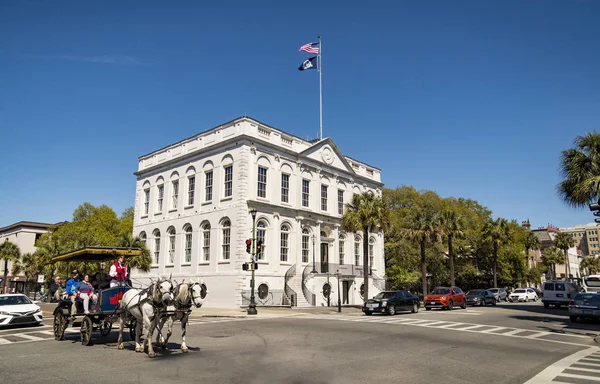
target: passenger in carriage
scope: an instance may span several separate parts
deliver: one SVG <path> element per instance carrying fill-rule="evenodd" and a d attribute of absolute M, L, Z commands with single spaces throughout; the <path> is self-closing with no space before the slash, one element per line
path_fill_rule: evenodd
<path fill-rule="evenodd" d="M 110 283 L 110 287 L 126 287 L 126 280 L 128 275 L 126 266 L 124 262 L 124 256 L 119 256 L 117 260 L 111 266 L 109 271 L 109 275 L 111 279 Z"/>
<path fill-rule="evenodd" d="M 102 273 L 100 276 L 100 278 L 98 286 L 98 290 L 103 290 L 109 288 L 110 286 L 109 278 L 107 274 L 106 273 Z"/>
<path fill-rule="evenodd" d="M 91 298 L 93 306 L 95 312 L 97 305 L 98 301 L 98 297 L 94 290 L 93 286 L 89 281 L 89 275 L 85 274 L 83 281 L 79 282 L 76 288 L 78 296 L 83 299 L 83 306 L 85 314 L 89 314 L 89 302 Z"/>
<path fill-rule="evenodd" d="M 76 297 L 75 295 L 77 291 L 76 288 L 80 281 L 81 281 L 80 276 L 78 270 L 72 270 L 72 278 L 67 281 L 65 289 L 65 299 L 69 300 L 70 299 L 72 303 L 71 310 L 71 315 L 73 316 L 77 313 L 76 304 Z"/>

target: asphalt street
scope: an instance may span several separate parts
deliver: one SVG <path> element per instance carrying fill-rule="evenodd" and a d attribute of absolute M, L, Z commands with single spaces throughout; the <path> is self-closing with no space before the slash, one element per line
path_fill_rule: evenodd
<path fill-rule="evenodd" d="M 77 382 L 112 383 L 118 382 L 135 383 L 365 383 L 371 381 L 414 383 L 428 383 L 442 381 L 446 384 L 459 383 L 600 383 L 600 349 L 593 339 L 600 331 L 600 324 L 595 322 L 570 323 L 565 309 L 545 309 L 538 303 L 519 304 L 511 303 L 494 307 L 425 311 L 416 314 L 402 313 L 395 316 L 363 316 L 357 310 L 345 309 L 341 315 L 327 309 L 313 311 L 271 310 L 266 317 L 259 307 L 259 316 L 250 318 L 194 318 L 188 329 L 187 343 L 191 351 L 186 355 L 177 350 L 181 339 L 177 325 L 167 350 L 156 349 L 158 356 L 150 360 L 145 354 L 135 353 L 133 343 L 126 342 L 126 350 L 120 351 L 116 348 L 117 333 L 113 331 L 106 339 L 95 333 L 92 346 L 81 346 L 77 330 L 67 333 L 65 341 L 54 341 L 50 325 L 0 330 L 0 370 L 3 383 Z"/>

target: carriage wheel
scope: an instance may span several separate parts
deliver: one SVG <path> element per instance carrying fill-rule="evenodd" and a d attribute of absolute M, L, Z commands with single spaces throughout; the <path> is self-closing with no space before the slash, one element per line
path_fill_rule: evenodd
<path fill-rule="evenodd" d="M 57 309 L 54 314 L 53 326 L 53 330 L 55 338 L 55 340 L 63 340 L 65 330 L 67 326 L 67 320 L 66 318 L 60 309 Z"/>
<path fill-rule="evenodd" d="M 87 316 L 85 316 L 82 321 L 80 331 L 82 345 L 86 346 L 90 344 L 93 324 L 91 319 Z"/>
<path fill-rule="evenodd" d="M 136 318 L 134 318 L 130 321 L 129 326 L 129 328 L 131 340 L 136 340 L 136 332 L 137 322 Z"/>
<path fill-rule="evenodd" d="M 108 336 L 111 331 L 112 327 L 112 322 L 104 320 L 99 325 L 99 329 L 102 336 L 104 337 Z"/>

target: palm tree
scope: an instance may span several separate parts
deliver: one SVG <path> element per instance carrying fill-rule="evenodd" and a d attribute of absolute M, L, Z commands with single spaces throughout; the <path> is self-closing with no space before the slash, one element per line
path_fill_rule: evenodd
<path fill-rule="evenodd" d="M 552 273 L 553 279 L 556 279 L 556 264 L 562 264 L 564 261 L 563 252 L 558 248 L 554 246 L 550 246 L 544 250 L 542 257 L 543 264 L 547 266 Z"/>
<path fill-rule="evenodd" d="M 20 251 L 19 247 L 15 244 L 7 240 L 0 245 L 0 260 L 4 260 L 4 265 L 2 285 L 2 289 L 0 293 L 4 292 L 6 287 L 8 272 L 8 261 L 17 260 L 20 258 Z"/>
<path fill-rule="evenodd" d="M 564 178 L 558 185 L 557 189 L 560 196 L 568 205 L 575 207 L 585 207 L 590 201 L 597 200 L 600 196 L 600 135 L 596 132 L 592 132 L 585 135 L 576 137 L 573 143 L 575 148 L 568 149 L 562 152 L 561 157 L 561 173 Z"/>
<path fill-rule="evenodd" d="M 426 248 L 427 244 L 433 243 L 441 240 L 441 232 L 438 219 L 437 214 L 434 210 L 421 207 L 413 207 L 407 216 L 402 233 L 407 237 L 418 244 L 420 248 L 423 295 L 426 296 L 428 291 L 427 285 Z"/>
<path fill-rule="evenodd" d="M 146 272 L 150 271 L 152 262 L 151 254 L 144 240 L 137 236 L 134 237 L 131 233 L 125 233 L 119 240 L 119 247 L 137 248 L 141 248 L 141 255 L 130 258 L 128 262 L 131 268 L 136 268 L 142 271 Z"/>
<path fill-rule="evenodd" d="M 342 219 L 342 228 L 347 231 L 354 232 L 362 231 L 363 235 L 363 266 L 364 288 L 364 300 L 369 299 L 368 290 L 368 278 L 370 273 L 369 258 L 369 237 L 370 233 L 378 228 L 383 231 L 389 226 L 390 218 L 389 209 L 381 197 L 376 197 L 370 192 L 365 192 L 361 194 L 354 194 L 350 203 L 346 204 L 346 210 Z"/>
<path fill-rule="evenodd" d="M 440 229 L 447 240 L 450 269 L 451 286 L 455 286 L 454 254 L 453 251 L 453 239 L 462 237 L 464 235 L 465 221 L 464 217 L 456 211 L 449 209 L 441 213 L 440 220 Z"/>
<path fill-rule="evenodd" d="M 568 249 L 575 245 L 575 239 L 569 234 L 562 232 L 563 233 L 558 233 L 555 239 L 555 244 L 557 248 L 561 249 L 564 253 L 564 257 L 566 278 L 569 279 L 570 275 L 570 265 L 568 257 Z"/>
<path fill-rule="evenodd" d="M 495 220 L 491 218 L 486 221 L 483 227 L 482 235 L 484 240 L 492 245 L 493 251 L 493 272 L 494 288 L 497 288 L 497 275 L 498 253 L 500 247 L 508 243 L 510 236 L 510 229 L 509 222 L 505 219 L 500 217 Z"/>
<path fill-rule="evenodd" d="M 529 262 L 530 258 L 530 254 L 529 256 L 530 251 L 535 250 L 539 250 L 541 246 L 541 243 L 539 238 L 532 232 L 528 232 L 527 236 L 524 243 L 525 247 L 526 258 Z M 533 266 L 528 264 L 529 268 Z"/>
<path fill-rule="evenodd" d="M 25 253 L 18 259 L 14 260 L 13 267 L 13 271 L 15 275 L 21 272 L 24 272 L 27 281 L 36 281 L 37 276 L 39 271 L 39 265 L 37 259 L 34 254 L 30 253 Z"/>

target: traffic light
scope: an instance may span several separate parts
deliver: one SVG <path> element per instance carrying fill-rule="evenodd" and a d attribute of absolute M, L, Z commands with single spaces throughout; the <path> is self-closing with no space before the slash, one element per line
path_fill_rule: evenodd
<path fill-rule="evenodd" d="M 244 263 L 242 264 L 242 268 L 244 271 L 248 271 L 249 268 L 247 267 L 249 267 L 248 263 Z"/>
<path fill-rule="evenodd" d="M 252 253 L 251 247 L 252 243 L 252 240 L 251 239 L 247 239 L 246 242 L 246 252 L 248 253 Z"/>
<path fill-rule="evenodd" d="M 263 244 L 262 240 L 258 240 L 256 248 L 256 254 L 258 255 L 262 254 L 262 244 Z"/>
<path fill-rule="evenodd" d="M 590 211 L 593 211 L 594 216 L 600 216 L 600 199 L 597 203 L 593 204 L 589 204 L 589 207 Z M 595 221 L 596 223 L 600 223 L 600 219 L 596 217 Z"/>

